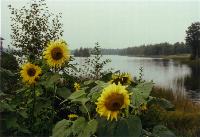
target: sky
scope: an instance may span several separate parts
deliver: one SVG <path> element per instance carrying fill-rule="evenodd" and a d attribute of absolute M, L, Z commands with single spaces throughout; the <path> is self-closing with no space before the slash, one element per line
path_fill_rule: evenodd
<path fill-rule="evenodd" d="M 193 22 L 200 21 L 200 0 L 47 0 L 47 5 L 49 6 L 49 10 L 55 13 L 62 13 L 62 21 L 64 25 L 64 34 L 62 38 L 68 43 L 72 50 L 81 47 L 93 47 L 94 43 L 98 41 L 103 48 L 124 48 L 132 46 L 138 46 L 144 44 L 151 44 L 165 42 L 173 43 L 178 42 L 184 42 L 186 29 Z M 5 48 L 10 42 L 10 13 L 7 7 L 10 4 L 16 8 L 20 8 L 28 3 L 31 0 L 1 0 L 1 36 L 6 39 L 4 42 Z"/>

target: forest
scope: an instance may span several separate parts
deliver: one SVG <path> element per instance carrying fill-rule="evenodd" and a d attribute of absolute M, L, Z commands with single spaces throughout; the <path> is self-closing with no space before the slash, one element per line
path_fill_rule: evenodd
<path fill-rule="evenodd" d="M 102 54 L 107 55 L 120 55 L 137 56 L 153 56 L 167 55 L 184 54 L 189 54 L 191 49 L 189 49 L 191 48 L 184 43 L 182 42 L 177 42 L 173 44 L 172 44 L 165 42 L 163 43 L 155 44 L 151 44 L 143 45 L 135 47 L 131 47 L 120 49 L 102 49 Z"/>

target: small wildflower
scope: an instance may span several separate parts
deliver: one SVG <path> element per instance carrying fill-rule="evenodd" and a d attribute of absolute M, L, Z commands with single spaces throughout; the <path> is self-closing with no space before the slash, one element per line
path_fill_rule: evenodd
<path fill-rule="evenodd" d="M 78 115 L 74 114 L 69 114 L 68 117 L 70 120 L 74 119 L 78 117 Z"/>
<path fill-rule="evenodd" d="M 80 89 L 80 84 L 79 84 L 75 82 L 74 85 L 75 92 L 76 91 Z"/>
<path fill-rule="evenodd" d="M 142 111 L 146 111 L 147 109 L 147 105 L 144 103 L 143 102 L 140 106 L 140 108 Z"/>

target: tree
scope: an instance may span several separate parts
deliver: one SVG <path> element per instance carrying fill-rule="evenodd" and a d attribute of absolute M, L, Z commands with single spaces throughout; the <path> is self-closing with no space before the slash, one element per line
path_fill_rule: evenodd
<path fill-rule="evenodd" d="M 89 48 L 83 48 L 81 47 L 80 49 L 76 49 L 74 52 L 74 56 L 77 57 L 90 57 L 90 52 Z"/>
<path fill-rule="evenodd" d="M 0 69 L 0 74 L 1 78 L 0 85 L 0 90 L 6 93 L 11 93 L 12 91 L 13 90 L 17 88 L 17 86 L 18 82 L 17 82 L 19 77 L 18 74 L 18 63 L 15 57 L 10 53 L 9 53 L 2 51 L 2 52 L 0 60 L 1 64 Z"/>
<path fill-rule="evenodd" d="M 11 29 L 12 33 L 11 34 L 11 41 L 12 39 L 11 45 L 15 47 L 14 54 L 18 56 L 19 57 L 19 61 L 21 62 L 23 57 L 24 57 L 30 61 L 32 60 L 39 59 L 41 55 L 43 49 L 47 44 L 50 40 L 54 40 L 58 39 L 62 36 L 63 32 L 62 28 L 63 24 L 58 20 L 61 18 L 61 14 L 57 15 L 53 15 L 55 14 L 49 12 L 48 8 L 45 2 L 45 0 L 32 0 L 30 4 L 28 6 L 24 6 L 20 9 L 16 9 L 9 5 L 9 8 L 11 12 Z"/>
<path fill-rule="evenodd" d="M 192 51 L 192 58 L 195 59 L 200 58 L 200 22 L 194 22 L 196 23 L 192 23 L 191 26 L 189 26 L 186 32 L 186 36 L 187 35 L 185 39 L 186 40 L 186 44 L 191 47 Z"/>

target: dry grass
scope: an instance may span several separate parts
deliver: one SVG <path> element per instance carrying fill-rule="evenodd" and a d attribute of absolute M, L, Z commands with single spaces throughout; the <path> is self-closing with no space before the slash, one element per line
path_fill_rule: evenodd
<path fill-rule="evenodd" d="M 177 92 L 174 93 L 173 91 L 169 89 L 165 89 L 157 87 L 154 87 L 152 91 L 151 95 L 157 97 L 164 98 L 170 101 L 174 104 L 177 111 L 196 113 L 200 113 L 200 103 L 194 102 L 186 96 L 177 91 Z"/>
<path fill-rule="evenodd" d="M 169 111 L 161 112 L 162 122 L 178 136 L 183 137 L 199 137 L 200 135 L 200 103 L 196 103 L 191 100 L 179 92 L 173 93 L 172 90 L 167 90 L 162 88 L 156 87 L 154 87 L 152 92 L 151 95 L 157 97 L 164 98 L 172 102 L 175 106 L 175 111 Z"/>

